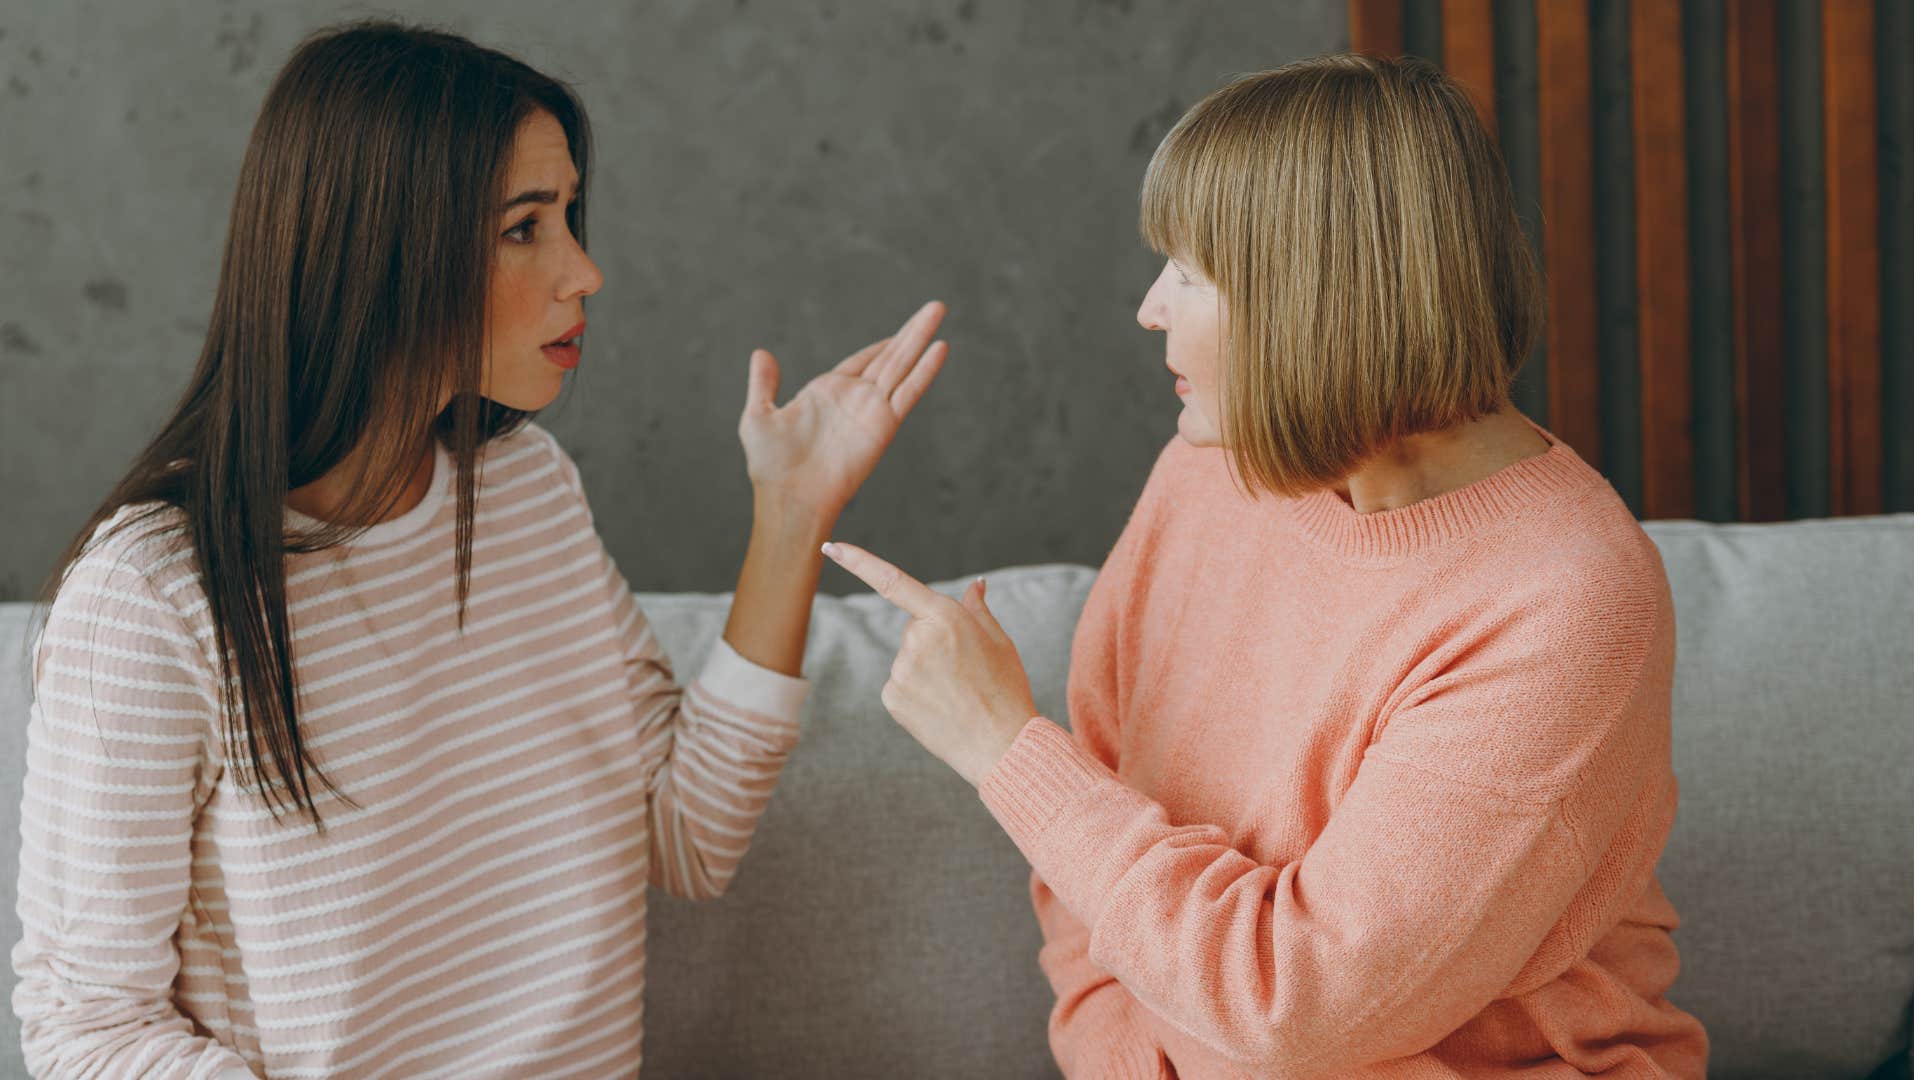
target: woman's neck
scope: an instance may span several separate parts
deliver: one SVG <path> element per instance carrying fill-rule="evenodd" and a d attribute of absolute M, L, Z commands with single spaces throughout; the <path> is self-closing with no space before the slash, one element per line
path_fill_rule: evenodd
<path fill-rule="evenodd" d="M 1548 451 L 1551 446 L 1510 402 L 1491 414 L 1444 431 L 1409 437 L 1375 457 L 1333 489 L 1361 514 L 1402 507 L 1475 483 L 1517 462 Z"/>
<path fill-rule="evenodd" d="M 357 475 L 378 475 L 374 469 L 364 469 L 359 457 L 365 450 L 356 449 L 353 454 L 315 481 L 289 491 L 285 504 L 293 510 L 320 521 L 333 522 L 339 519 L 354 493 L 353 482 Z M 435 461 L 434 444 L 429 443 L 398 498 L 376 520 L 352 524 L 371 525 L 400 517 L 421 503 L 431 486 Z"/>

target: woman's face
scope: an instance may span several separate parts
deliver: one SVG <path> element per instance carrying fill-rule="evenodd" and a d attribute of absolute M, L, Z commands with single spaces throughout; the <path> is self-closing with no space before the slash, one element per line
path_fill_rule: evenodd
<path fill-rule="evenodd" d="M 599 290 L 603 280 L 599 270 L 570 233 L 566 210 L 577 194 L 578 181 L 563 128 L 552 114 L 537 109 L 521 124 L 512 149 L 505 188 L 506 199 L 497 217 L 491 278 L 483 395 L 501 405 L 529 412 L 544 408 L 557 397 L 566 373 L 580 362 L 579 337 L 584 327 L 583 299 Z"/>
<path fill-rule="evenodd" d="M 1187 260 L 1170 257 L 1143 299 L 1136 317 L 1142 328 L 1167 333 L 1166 364 L 1177 375 L 1174 390 L 1185 406 L 1178 418 L 1178 432 L 1184 440 L 1195 447 L 1218 447 L 1224 444 L 1218 418 L 1217 370 L 1220 310 L 1217 290 Z"/>

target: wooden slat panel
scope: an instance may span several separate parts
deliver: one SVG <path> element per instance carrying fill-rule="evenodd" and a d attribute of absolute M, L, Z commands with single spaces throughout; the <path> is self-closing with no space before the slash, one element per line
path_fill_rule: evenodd
<path fill-rule="evenodd" d="M 1587 0 L 1537 0 L 1539 71 L 1539 123 L 1543 249 L 1548 306 L 1546 333 L 1549 428 L 1596 468 L 1601 464 L 1596 268 L 1594 245 L 1594 158 L 1589 9 Z"/>
<path fill-rule="evenodd" d="M 1400 56 L 1404 49 L 1403 14 L 1400 0 L 1349 0 L 1350 51 L 1392 57 Z"/>
<path fill-rule="evenodd" d="M 1682 32 L 1680 0 L 1634 0 L 1630 9 L 1638 333 L 1643 491 L 1642 516 L 1649 518 L 1691 517 L 1694 513 L 1693 451 L 1690 424 L 1691 405 L 1689 271 Z"/>
<path fill-rule="evenodd" d="M 1495 108 L 1495 70 L 1493 8 L 1492 0 L 1444 0 L 1442 16 L 1442 42 L 1443 62 L 1447 71 L 1466 86 L 1472 95 L 1486 130 L 1497 136 L 1498 129 Z"/>
<path fill-rule="evenodd" d="M 1828 0 L 1822 9 L 1827 249 L 1828 360 L 1832 451 L 1832 512 L 1837 515 L 1877 513 L 1881 505 L 1880 340 L 1877 155 L 1873 7 L 1871 0 Z"/>
<path fill-rule="evenodd" d="M 1738 0 L 1726 6 L 1731 257 L 1733 324 L 1737 510 L 1741 521 L 1776 521 L 1787 517 L 1783 218 L 1778 24 L 1776 0 Z"/>

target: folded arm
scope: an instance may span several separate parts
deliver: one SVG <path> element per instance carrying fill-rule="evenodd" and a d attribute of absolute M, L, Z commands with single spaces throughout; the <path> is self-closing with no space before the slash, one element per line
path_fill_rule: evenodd
<path fill-rule="evenodd" d="M 1031 722 L 981 786 L 982 797 L 1068 911 L 1090 928 L 1089 957 L 1163 1020 L 1229 1058 L 1263 1070 L 1337 1071 L 1417 1053 L 1463 1025 L 1513 983 L 1572 903 L 1604 846 L 1648 784 L 1661 782 L 1645 731 L 1668 684 L 1659 677 L 1659 635 L 1601 611 L 1569 640 L 1516 624 L 1514 640 L 1437 675 L 1398 704 L 1327 826 L 1300 857 L 1270 866 L 1247 857 L 1214 825 L 1173 825 L 1163 807 L 1123 783 L 1109 767 L 1044 718 Z"/>

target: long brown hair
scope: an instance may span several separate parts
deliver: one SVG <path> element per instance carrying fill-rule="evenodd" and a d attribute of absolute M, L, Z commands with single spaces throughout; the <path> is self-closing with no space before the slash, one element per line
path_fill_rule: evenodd
<path fill-rule="evenodd" d="M 1220 292 L 1223 314 L 1220 416 L 1236 476 L 1253 488 L 1286 496 L 1329 485 L 1399 438 L 1462 424 L 1501 407 L 1544 319 L 1541 285 L 1500 153 L 1461 84 L 1427 61 L 1333 54 L 1246 76 L 1213 91 L 1182 117 L 1157 149 L 1143 183 L 1140 229 L 1150 248 L 1195 264 Z"/>
<path fill-rule="evenodd" d="M 241 165 L 209 329 L 192 380 L 171 416 L 77 535 L 42 594 L 49 607 L 74 562 L 106 535 L 141 523 L 189 544 L 215 632 L 228 756 L 265 795 L 277 818 L 289 799 L 322 827 L 311 782 L 343 797 L 303 747 L 286 600 L 285 555 L 338 546 L 387 514 L 436 440 L 455 461 L 457 598 L 462 622 L 468 597 L 478 452 L 486 442 L 523 424 L 527 415 L 481 397 L 491 259 L 508 161 L 520 121 L 542 109 L 560 121 L 583 187 L 568 222 L 583 245 L 590 137 L 585 112 L 570 88 L 511 57 L 446 32 L 385 21 L 363 21 L 320 31 L 300 44 L 275 80 L 258 116 Z M 284 531 L 287 495 L 346 463 L 353 494 L 326 528 L 288 538 Z M 95 531 L 129 506 L 114 528 Z"/>

